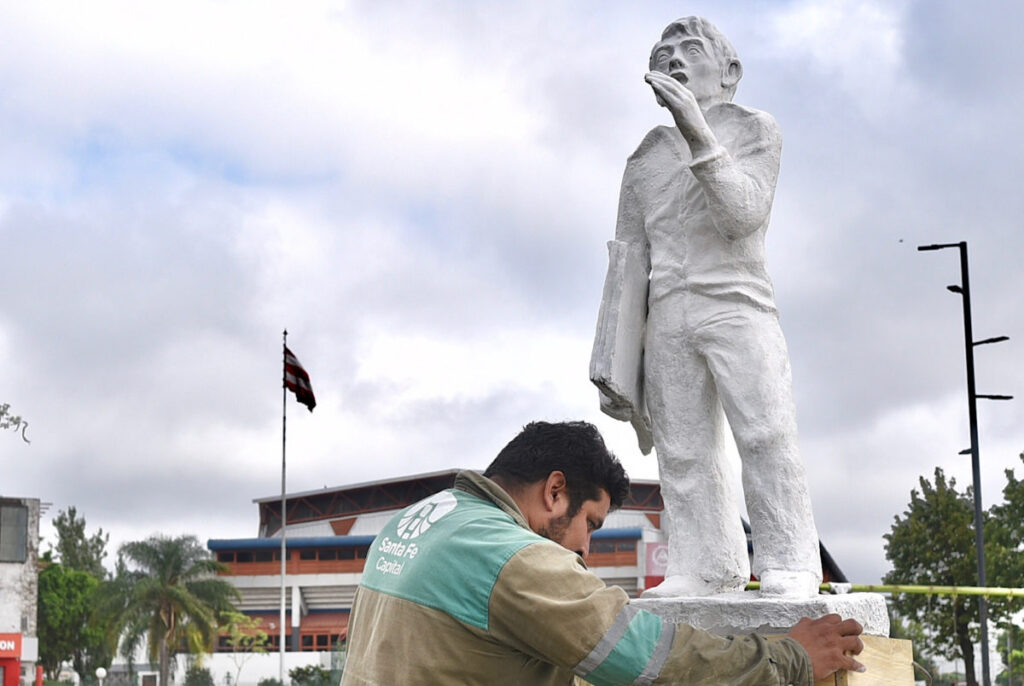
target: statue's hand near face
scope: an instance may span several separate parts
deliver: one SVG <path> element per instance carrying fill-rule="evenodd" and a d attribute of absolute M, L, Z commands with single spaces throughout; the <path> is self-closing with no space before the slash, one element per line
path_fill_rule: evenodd
<path fill-rule="evenodd" d="M 645 81 L 653 88 L 658 104 L 669 109 L 674 118 L 689 124 L 691 129 L 705 120 L 696 97 L 692 91 L 675 78 L 659 71 L 650 71 L 645 76 Z"/>
<path fill-rule="evenodd" d="M 646 73 L 645 80 L 652 88 L 659 104 L 669 109 L 678 128 L 689 145 L 692 156 L 698 158 L 710 152 L 716 146 L 717 141 L 705 118 L 695 94 L 678 80 L 666 74 L 656 71 Z"/>

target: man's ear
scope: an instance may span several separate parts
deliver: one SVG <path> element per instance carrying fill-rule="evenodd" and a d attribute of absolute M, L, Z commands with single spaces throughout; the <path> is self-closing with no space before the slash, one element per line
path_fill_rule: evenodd
<path fill-rule="evenodd" d="M 569 500 L 565 475 L 562 471 L 554 471 L 549 474 L 544 484 L 543 495 L 544 504 L 547 511 L 552 512 L 568 511 L 568 506 Z"/>
<path fill-rule="evenodd" d="M 738 83 L 742 76 L 743 72 L 742 65 L 739 60 L 734 59 L 729 61 L 723 71 L 722 81 L 722 85 L 724 89 L 734 88 Z"/>

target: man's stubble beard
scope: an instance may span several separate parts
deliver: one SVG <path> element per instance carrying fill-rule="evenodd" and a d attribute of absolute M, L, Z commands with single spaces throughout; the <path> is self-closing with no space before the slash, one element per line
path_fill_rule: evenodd
<path fill-rule="evenodd" d="M 564 546 L 565 534 L 571 524 L 572 518 L 567 515 L 563 515 L 549 520 L 546 525 L 536 532 L 543 537 Z"/>

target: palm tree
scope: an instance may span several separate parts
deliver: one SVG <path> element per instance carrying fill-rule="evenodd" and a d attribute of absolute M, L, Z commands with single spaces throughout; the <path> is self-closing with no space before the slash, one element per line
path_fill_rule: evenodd
<path fill-rule="evenodd" d="M 124 543 L 119 550 L 118 573 L 114 579 L 104 583 L 100 590 L 99 612 L 113 619 L 112 643 L 121 640 L 123 648 L 132 649 L 145 637 L 148 643 L 150 663 L 159 661 L 159 686 L 167 686 L 171 658 L 183 644 L 192 652 L 200 652 L 211 645 L 218 632 L 218 614 L 235 609 L 231 601 L 239 598 L 237 590 L 230 584 L 214 575 L 227 568 L 212 558 L 194 536 L 167 537 L 155 535 L 143 541 Z"/>

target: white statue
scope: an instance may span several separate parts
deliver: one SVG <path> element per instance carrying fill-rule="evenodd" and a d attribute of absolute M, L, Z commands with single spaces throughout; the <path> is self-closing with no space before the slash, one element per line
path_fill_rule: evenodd
<path fill-rule="evenodd" d="M 706 19 L 691 16 L 671 23 L 653 49 L 646 78 L 659 104 L 671 111 L 676 127 L 660 126 L 650 131 L 627 162 L 621 189 L 615 240 L 609 243 L 610 259 L 590 375 L 600 389 L 602 409 L 613 417 L 633 422 L 643 452 L 656 446 L 669 536 L 669 559 L 665 581 L 645 596 L 700 596 L 743 589 L 751 570 L 737 500 L 727 476 L 722 443 L 723 411 L 735 438 L 743 466 L 742 482 L 753 538 L 753 571 L 761 581 L 762 595 L 805 597 L 816 594 L 821 580 L 819 545 L 798 444 L 789 360 L 766 267 L 764 242 L 780 163 L 781 134 L 770 114 L 731 103 L 743 67 L 728 40 Z"/>

